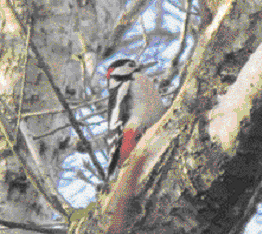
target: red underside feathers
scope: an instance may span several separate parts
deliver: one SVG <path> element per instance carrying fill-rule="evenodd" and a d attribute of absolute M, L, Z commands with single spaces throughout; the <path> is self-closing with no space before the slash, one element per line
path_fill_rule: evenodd
<path fill-rule="evenodd" d="M 137 143 L 135 139 L 139 132 L 138 130 L 134 131 L 133 129 L 127 129 L 129 130 L 124 130 L 123 135 L 122 144 L 120 152 L 120 158 L 118 162 L 118 166 L 121 167 L 124 162 L 129 156 L 129 155 L 136 145 L 136 143 Z"/>

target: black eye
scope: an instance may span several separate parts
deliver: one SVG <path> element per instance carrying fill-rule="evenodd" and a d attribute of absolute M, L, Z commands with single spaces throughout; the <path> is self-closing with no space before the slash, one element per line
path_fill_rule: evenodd
<path fill-rule="evenodd" d="M 136 66 L 134 62 L 130 62 L 126 65 L 128 65 L 128 67 L 135 67 Z"/>

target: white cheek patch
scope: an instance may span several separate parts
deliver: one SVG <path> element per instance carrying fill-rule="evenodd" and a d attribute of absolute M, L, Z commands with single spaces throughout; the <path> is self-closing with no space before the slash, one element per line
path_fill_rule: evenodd
<path fill-rule="evenodd" d="M 117 81 L 114 79 L 110 79 L 109 82 L 109 89 L 113 89 L 120 85 L 121 83 L 121 81 Z"/>
<path fill-rule="evenodd" d="M 110 74 L 110 76 L 118 75 L 121 74 L 121 76 L 125 76 L 130 74 L 134 72 L 135 69 L 137 69 L 137 67 L 118 67 L 120 68 L 115 68 Z"/>
<path fill-rule="evenodd" d="M 124 82 L 119 86 L 116 99 L 116 103 L 114 109 L 112 111 L 110 122 L 109 129 L 115 129 L 122 124 L 122 121 L 119 119 L 120 109 L 119 109 L 124 98 L 127 94 L 129 89 L 129 86 L 131 81 L 128 81 Z"/>

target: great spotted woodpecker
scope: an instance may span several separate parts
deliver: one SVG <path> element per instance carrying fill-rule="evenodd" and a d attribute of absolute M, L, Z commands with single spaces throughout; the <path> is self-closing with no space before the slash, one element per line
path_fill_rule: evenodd
<path fill-rule="evenodd" d="M 142 65 L 138 65 L 134 60 L 126 59 L 118 60 L 114 62 L 109 66 L 107 74 L 109 94 L 108 115 L 108 125 L 109 133 L 108 137 L 109 157 L 110 158 L 107 177 L 109 179 L 114 173 L 116 168 L 120 168 L 136 145 L 139 140 L 148 128 L 158 121 L 165 111 L 161 98 L 158 92 L 154 87 L 153 82 L 148 79 L 145 74 L 141 74 Z"/>

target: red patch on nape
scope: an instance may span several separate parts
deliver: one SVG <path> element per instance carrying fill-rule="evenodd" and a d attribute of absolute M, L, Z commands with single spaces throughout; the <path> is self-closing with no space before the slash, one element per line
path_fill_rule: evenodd
<path fill-rule="evenodd" d="M 107 79 L 110 79 L 110 75 L 114 70 L 116 68 L 109 68 L 107 74 Z"/>
<path fill-rule="evenodd" d="M 127 129 L 129 130 L 124 130 L 123 135 L 122 141 L 122 145 L 120 151 L 120 158 L 118 162 L 118 166 L 121 167 L 124 162 L 129 156 L 131 152 L 135 147 L 137 143 L 135 139 L 136 139 L 136 137 L 139 133 L 139 131 L 138 130 L 134 131 L 133 129 Z"/>

